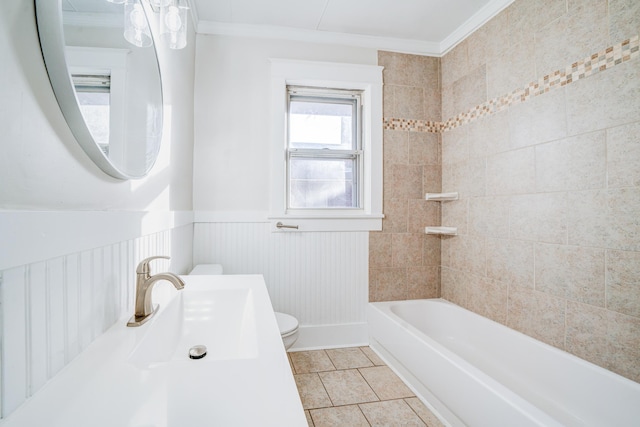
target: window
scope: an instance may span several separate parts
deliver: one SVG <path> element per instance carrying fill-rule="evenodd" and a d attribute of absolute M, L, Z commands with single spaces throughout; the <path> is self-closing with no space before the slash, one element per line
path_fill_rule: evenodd
<path fill-rule="evenodd" d="M 86 124 L 95 141 L 106 156 L 109 157 L 109 149 L 110 105 L 111 79 L 109 74 L 73 74 L 72 78 L 81 111 Z"/>
<path fill-rule="evenodd" d="M 288 209 L 357 209 L 361 207 L 361 180 L 360 173 L 362 167 L 361 124 L 360 114 L 361 106 L 361 91 L 355 91 L 288 86 L 288 131 L 287 154 Z"/>
<path fill-rule="evenodd" d="M 269 217 L 273 224 L 281 222 L 299 226 L 298 231 L 360 231 L 381 229 L 382 205 L 382 67 L 368 65 L 332 63 L 271 59 L 272 129 L 271 159 L 272 167 Z"/>

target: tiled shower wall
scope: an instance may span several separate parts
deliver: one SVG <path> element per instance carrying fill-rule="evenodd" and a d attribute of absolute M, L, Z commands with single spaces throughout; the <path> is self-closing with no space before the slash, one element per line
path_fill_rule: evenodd
<path fill-rule="evenodd" d="M 0 397 L 1 419 L 7 416 L 34 394 L 101 334 L 123 316 L 132 313 L 135 284 L 135 268 L 139 261 L 150 256 L 167 255 L 172 257 L 171 261 L 159 260 L 152 262 L 152 273 L 166 270 L 185 275 L 191 267 L 193 226 L 189 224 L 176 228 L 92 249 L 69 254 L 0 271 Z M 161 281 L 154 291 L 154 302 L 160 302 L 173 292 L 170 284 Z"/>
<path fill-rule="evenodd" d="M 640 31 L 640 2 L 623 0 L 523 0 L 513 4 L 442 58 L 442 119 L 454 117 L 499 96 L 508 94 L 557 70 L 590 68 L 592 60 L 627 49 L 628 54 L 607 69 L 594 67 L 593 75 L 585 76 L 578 71 L 538 96 L 516 99 L 512 106 L 442 132 L 442 190 L 460 192 L 461 200 L 442 204 L 442 224 L 458 227 L 459 236 L 442 241 L 442 296 L 460 305 L 636 381 L 640 380 L 640 60 L 637 50 L 637 35 Z M 631 37 L 632 44 L 619 45 Z"/>
<path fill-rule="evenodd" d="M 384 218 L 382 232 L 370 232 L 369 249 L 369 301 L 395 300 L 438 297 L 440 289 L 440 240 L 436 237 L 424 235 L 424 226 L 440 224 L 440 208 L 438 203 L 424 201 L 425 192 L 441 192 L 440 134 L 430 132 L 410 132 L 406 130 L 384 130 Z M 441 118 L 440 87 L 440 59 L 436 58 L 379 51 L 378 61 L 384 68 L 383 74 L 384 88 L 383 101 L 384 117 L 400 117 L 411 120 L 439 122 Z"/>

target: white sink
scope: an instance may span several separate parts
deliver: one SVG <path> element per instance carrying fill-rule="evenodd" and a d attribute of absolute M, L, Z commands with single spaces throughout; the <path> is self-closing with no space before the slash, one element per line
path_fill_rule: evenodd
<path fill-rule="evenodd" d="M 250 288 L 228 289 L 217 289 L 188 282 L 187 286 L 173 299 L 165 309 L 160 311 L 149 325 L 149 329 L 130 356 L 129 361 L 139 368 L 151 368 L 164 363 L 182 361 L 194 363 L 204 363 L 213 361 L 247 359 L 256 358 L 258 354 L 258 346 L 256 330 L 256 319 L 253 292 Z M 196 360 L 189 359 L 189 349 L 197 345 L 205 345 L 208 351 L 204 358 Z"/>
<path fill-rule="evenodd" d="M 52 427 L 72 427 L 90 425 L 94 427 L 180 427 L 194 425 L 235 427 L 253 426 L 294 427 L 308 425 L 304 413 L 263 278 L 257 275 L 237 276 L 182 276 L 185 286 L 146 323 L 136 329 L 125 326 L 130 312 L 94 342 L 59 374 L 8 418 L 0 422 L 3 427 L 45 426 Z M 188 357 L 189 348 L 196 345 L 206 345 L 208 354 L 203 358 L 195 360 Z"/>

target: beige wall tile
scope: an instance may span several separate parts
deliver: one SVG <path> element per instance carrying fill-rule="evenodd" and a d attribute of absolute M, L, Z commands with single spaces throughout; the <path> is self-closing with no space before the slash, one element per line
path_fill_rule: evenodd
<path fill-rule="evenodd" d="M 413 199 L 408 201 L 408 231 L 411 233 L 423 234 L 425 226 L 440 225 L 440 204 L 432 201 Z"/>
<path fill-rule="evenodd" d="M 616 126 L 637 121 L 640 114 L 640 68 L 635 61 L 629 61 L 571 84 L 566 87 L 568 134 L 572 135 Z"/>
<path fill-rule="evenodd" d="M 307 421 L 308 427 L 315 427 L 315 426 L 312 420 L 309 410 L 304 410 Z"/>
<path fill-rule="evenodd" d="M 507 326 L 517 330 L 541 341 L 559 348 L 564 349 L 565 324 L 565 300 L 560 299 L 543 293 L 520 287 L 509 287 Z"/>
<path fill-rule="evenodd" d="M 512 196 L 510 200 L 509 229 L 511 238 L 537 241 L 550 243 L 567 244 L 567 214 L 568 210 L 567 193 L 551 193 L 529 194 Z"/>
<path fill-rule="evenodd" d="M 508 110 L 486 116 L 467 125 L 468 130 L 469 158 L 479 158 L 506 151 L 510 149 Z"/>
<path fill-rule="evenodd" d="M 449 247 L 450 253 L 450 257 L 449 261 L 452 268 L 465 271 L 471 273 L 484 276 L 486 272 L 486 250 L 485 237 L 481 236 L 460 235 L 451 239 Z"/>
<path fill-rule="evenodd" d="M 439 58 L 420 55 L 415 55 L 384 51 L 378 51 L 378 64 L 384 67 L 383 74 L 384 84 L 422 87 L 432 89 L 437 89 L 439 82 Z"/>
<path fill-rule="evenodd" d="M 608 368 L 611 370 L 635 381 L 640 383 L 640 319 L 611 311 L 607 311 L 607 334 L 609 350 L 608 363 Z"/>
<path fill-rule="evenodd" d="M 443 164 L 459 163 L 469 159 L 469 151 L 468 126 L 462 126 L 449 131 L 442 133 L 442 160 Z"/>
<path fill-rule="evenodd" d="M 580 190 L 604 188 L 606 180 L 606 143 L 604 130 L 580 135 L 562 140 L 539 145 L 535 147 L 536 163 L 536 188 L 539 192 L 571 190 Z"/>
<path fill-rule="evenodd" d="M 507 197 L 474 197 L 469 200 L 469 218 L 468 231 L 470 235 L 488 236 L 499 238 L 504 238 L 508 237 L 509 229 L 509 215 L 510 199 Z"/>
<path fill-rule="evenodd" d="M 393 118 L 397 117 L 395 107 L 395 86 L 387 84 L 384 84 L 383 89 L 383 118 Z"/>
<path fill-rule="evenodd" d="M 469 70 L 468 53 L 467 55 L 468 44 L 466 40 L 465 40 L 460 43 L 444 56 L 441 59 L 441 81 L 442 87 L 450 87 L 455 82 L 466 74 Z"/>
<path fill-rule="evenodd" d="M 407 298 L 407 287 L 406 268 L 386 268 L 377 270 L 377 279 L 375 295 L 375 301 L 389 301 L 402 300 Z"/>
<path fill-rule="evenodd" d="M 439 266 L 433 266 L 431 267 L 411 267 L 407 269 L 407 299 L 413 299 L 438 298 L 440 294 L 440 270 Z"/>
<path fill-rule="evenodd" d="M 640 252 L 629 252 L 612 250 L 608 250 L 606 256 L 606 307 L 611 310 L 640 318 Z"/>
<path fill-rule="evenodd" d="M 542 193 L 534 195 L 535 201 L 535 222 L 537 240 L 541 242 L 554 243 L 562 244 L 567 242 L 567 214 L 569 207 L 567 201 L 567 193 Z"/>
<path fill-rule="evenodd" d="M 441 297 L 463 307 L 467 306 L 467 292 L 468 274 L 460 271 L 445 267 L 441 268 Z"/>
<path fill-rule="evenodd" d="M 509 236 L 514 239 L 537 240 L 538 233 L 536 209 L 537 203 L 536 194 L 512 195 L 510 199 L 509 218 Z"/>
<path fill-rule="evenodd" d="M 468 208 L 469 199 L 441 203 L 442 226 L 448 226 L 457 227 L 458 231 L 458 234 L 467 234 Z"/>
<path fill-rule="evenodd" d="M 500 57 L 504 46 L 508 46 L 510 42 L 509 38 L 508 17 L 506 9 L 497 15 L 467 38 L 468 48 L 469 69 L 475 69 L 479 66 L 491 63 Z"/>
<path fill-rule="evenodd" d="M 521 149 L 497 154 L 487 159 L 486 183 L 487 187 L 487 194 L 502 195 L 530 193 L 535 191 L 535 162 L 534 147 Z"/>
<path fill-rule="evenodd" d="M 559 245 L 537 244 L 535 248 L 535 286 L 536 290 L 574 301 L 605 307 L 605 251 L 600 249 Z"/>
<path fill-rule="evenodd" d="M 640 186 L 640 144 L 640 122 L 633 123 L 609 129 L 606 132 L 607 187 Z"/>
<path fill-rule="evenodd" d="M 566 13 L 566 0 L 516 0 L 506 9 L 509 15 L 509 36 L 511 43 L 533 42 L 535 32 L 558 18 Z"/>
<path fill-rule="evenodd" d="M 584 58 L 595 52 L 606 48 L 609 44 L 607 0 L 598 0 L 570 9 L 568 12 L 535 33 L 536 51 L 536 68 L 540 77 L 555 70 L 562 69 L 567 65 Z"/>
<path fill-rule="evenodd" d="M 420 198 L 424 198 L 425 194 L 428 192 L 432 192 L 436 193 L 441 192 L 442 186 L 442 174 L 440 165 L 426 165 L 422 167 L 423 171 L 423 178 L 422 180 L 423 184 Z"/>
<path fill-rule="evenodd" d="M 390 233 L 374 232 L 369 233 L 369 266 L 373 268 L 392 267 L 392 237 Z"/>
<path fill-rule="evenodd" d="M 329 427 L 342 426 L 365 427 L 369 427 L 370 425 L 367 421 L 364 415 L 357 405 L 350 405 L 344 406 L 311 410 L 310 413 L 315 427 Z"/>
<path fill-rule="evenodd" d="M 417 415 L 404 400 L 390 400 L 381 402 L 361 404 L 360 408 L 367 418 L 371 425 L 378 426 L 393 426 L 391 425 L 403 426 L 426 427 L 425 425 Z"/>
<path fill-rule="evenodd" d="M 461 199 L 477 196 L 481 196 L 485 195 L 487 178 L 486 171 L 486 162 L 484 158 L 476 158 L 468 161 L 448 165 L 442 169 L 442 192 L 449 192 L 457 191 Z"/>
<path fill-rule="evenodd" d="M 385 216 L 383 219 L 383 232 L 388 233 L 403 233 L 408 231 L 408 204 L 407 199 L 398 199 L 392 198 L 384 200 L 383 212 Z"/>
<path fill-rule="evenodd" d="M 361 374 L 365 379 L 369 385 L 374 391 L 380 400 L 386 400 L 397 399 L 416 396 L 388 366 L 379 366 L 377 367 L 372 367 L 360 368 L 359 370 Z"/>
<path fill-rule="evenodd" d="M 412 164 L 429 165 L 436 165 L 440 164 L 438 151 L 439 149 L 438 133 L 424 132 L 408 132 L 408 151 L 409 155 L 406 163 Z M 387 161 L 386 155 L 384 160 Z"/>
<path fill-rule="evenodd" d="M 608 362 L 607 315 L 605 309 L 569 301 L 567 304 L 566 327 L 566 350 L 575 355 L 605 368 Z"/>
<path fill-rule="evenodd" d="M 458 114 L 469 110 L 487 101 L 487 76 L 486 65 L 481 65 L 475 69 L 471 70 L 453 84 L 454 109 Z"/>
<path fill-rule="evenodd" d="M 525 102 L 514 105 L 508 109 L 510 143 L 512 148 L 520 148 L 567 137 L 567 125 L 565 99 L 566 99 L 565 89 L 556 89 L 545 94 L 534 97 Z"/>
<path fill-rule="evenodd" d="M 390 173 L 390 182 L 385 180 L 384 195 L 385 200 L 390 198 L 403 199 L 420 199 L 424 197 L 422 193 L 423 183 L 423 166 L 415 165 L 392 165 L 386 169 L 385 173 Z"/>
<path fill-rule="evenodd" d="M 510 285 L 514 285 L 533 289 L 534 285 L 534 242 L 514 240 L 487 238 L 487 276 Z"/>
<path fill-rule="evenodd" d="M 467 286 L 467 303 L 465 307 L 474 312 L 498 322 L 505 324 L 507 317 L 508 292 L 509 286 L 504 282 L 486 277 L 473 275 L 470 277 L 471 281 Z"/>
<path fill-rule="evenodd" d="M 392 164 L 408 164 L 409 162 L 408 150 L 409 132 L 405 131 L 389 130 L 385 130 L 383 134 L 383 157 L 385 164 L 391 165 Z"/>
<path fill-rule="evenodd" d="M 424 104 L 424 95 L 422 87 L 402 86 L 395 86 L 394 90 L 395 94 L 395 105 L 394 109 L 397 117 L 407 119 L 415 119 L 426 120 Z"/>
<path fill-rule="evenodd" d="M 354 404 L 366 402 L 378 401 L 379 400 L 357 369 L 345 370 L 326 372 L 322 372 L 318 374 L 331 400 L 335 406 Z"/>
<path fill-rule="evenodd" d="M 392 236 L 392 257 L 393 267 L 404 267 L 421 266 L 423 258 L 423 235 L 410 233 L 394 233 Z"/>
<path fill-rule="evenodd" d="M 456 115 L 460 113 L 455 110 L 453 92 L 453 84 L 450 85 L 442 87 L 441 99 L 442 109 L 441 120 L 444 121 L 454 117 Z"/>
<path fill-rule="evenodd" d="M 632 251 L 640 251 L 640 228 L 637 220 L 640 209 L 640 188 L 632 187 L 616 189 L 573 192 L 568 194 L 568 204 L 571 208 L 568 212 L 568 239 L 570 245 L 593 246 Z"/>
<path fill-rule="evenodd" d="M 534 44 L 532 40 L 522 42 L 517 44 L 505 45 L 500 55 L 496 56 L 493 60 L 487 62 L 487 75 L 488 99 L 494 98 L 508 94 L 522 87 L 528 83 L 536 80 L 535 55 Z"/>
<path fill-rule="evenodd" d="M 609 26 L 611 42 L 616 43 L 620 42 L 640 33 L 640 3 L 636 0 L 609 0 Z"/>
<path fill-rule="evenodd" d="M 435 267 L 441 265 L 441 245 L 442 237 L 430 235 L 428 236 L 422 233 L 420 235 L 423 241 L 423 252 L 424 256 L 422 266 L 428 266 Z"/>

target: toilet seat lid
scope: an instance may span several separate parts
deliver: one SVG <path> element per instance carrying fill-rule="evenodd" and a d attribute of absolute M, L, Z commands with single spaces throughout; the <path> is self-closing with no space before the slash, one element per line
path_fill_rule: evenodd
<path fill-rule="evenodd" d="M 290 333 L 298 328 L 298 320 L 294 317 L 285 313 L 275 312 L 276 318 L 281 335 L 284 335 Z"/>

